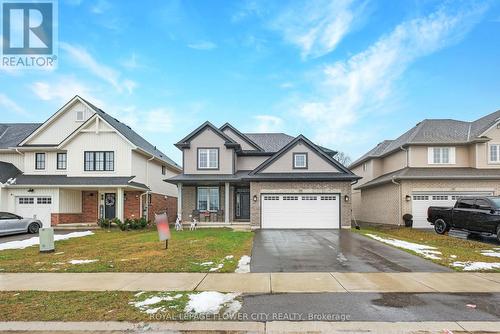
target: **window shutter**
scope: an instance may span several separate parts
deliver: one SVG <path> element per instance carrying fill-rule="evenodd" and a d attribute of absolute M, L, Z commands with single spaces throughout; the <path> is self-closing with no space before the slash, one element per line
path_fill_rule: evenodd
<path fill-rule="evenodd" d="M 449 150 L 449 163 L 452 164 L 456 164 L 456 160 L 455 147 L 450 147 Z"/>
<path fill-rule="evenodd" d="M 432 147 L 428 147 L 428 164 L 434 164 L 433 156 L 434 148 Z"/>

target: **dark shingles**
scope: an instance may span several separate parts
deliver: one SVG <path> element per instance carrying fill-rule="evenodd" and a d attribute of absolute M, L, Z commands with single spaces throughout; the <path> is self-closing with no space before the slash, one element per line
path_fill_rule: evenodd
<path fill-rule="evenodd" d="M 283 133 L 245 133 L 244 135 L 251 139 L 254 142 L 261 147 L 264 151 L 269 152 L 276 152 L 280 150 L 290 142 L 294 139 L 294 137 Z"/>
<path fill-rule="evenodd" d="M 14 166 L 13 164 L 6 162 L 0 161 L 0 183 L 4 183 L 8 181 L 10 179 L 15 177 L 20 174 L 21 174 L 21 171 Z"/>
<path fill-rule="evenodd" d="M 22 175 L 18 175 L 13 185 L 36 185 L 59 186 L 72 185 L 79 186 L 83 185 L 96 186 L 102 185 L 119 186 L 126 186 L 130 185 L 148 190 L 147 186 L 143 184 L 131 181 L 135 176 L 129 177 L 69 177 L 65 175 L 28 175 L 24 174 Z"/>
<path fill-rule="evenodd" d="M 0 149 L 3 149 L 16 146 L 20 143 L 26 138 L 36 129 L 42 124 L 39 123 L 4 123 L 0 125 Z"/>

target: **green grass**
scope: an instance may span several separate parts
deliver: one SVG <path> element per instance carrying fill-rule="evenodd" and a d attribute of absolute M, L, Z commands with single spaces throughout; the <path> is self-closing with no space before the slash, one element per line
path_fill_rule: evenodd
<path fill-rule="evenodd" d="M 0 321 L 128 321 L 135 322 L 144 321 L 189 320 L 188 315 L 184 311 L 189 299 L 189 295 L 194 292 L 146 292 L 139 295 L 134 292 L 115 291 L 97 292 L 52 292 L 30 291 L 11 291 L 9 292 L 0 292 Z M 166 297 L 176 297 L 171 300 L 162 301 L 149 307 L 148 309 L 162 307 L 155 315 L 146 314 L 145 309 L 136 308 L 132 303 L 145 300 L 153 296 Z M 226 309 L 222 308 L 219 314 L 222 315 Z M 191 319 L 196 320 L 193 316 Z"/>
<path fill-rule="evenodd" d="M 462 271 L 462 267 L 455 267 L 451 265 L 454 261 L 465 262 L 500 262 L 500 258 L 491 257 L 482 255 L 480 251 L 491 250 L 499 246 L 493 245 L 471 240 L 465 240 L 445 235 L 440 235 L 432 231 L 405 228 L 387 227 L 362 227 L 360 230 L 352 229 L 352 231 L 363 235 L 372 234 L 385 238 L 390 238 L 402 240 L 419 244 L 436 247 L 442 254 L 439 260 L 432 259 L 431 261 L 458 271 Z M 423 256 L 410 250 L 401 248 L 409 253 L 421 256 Z M 499 268 L 488 272 L 500 272 Z"/>
<path fill-rule="evenodd" d="M 165 242 L 159 242 L 157 232 L 153 229 L 138 231 L 97 230 L 94 235 L 60 241 L 56 241 L 56 251 L 52 253 L 40 253 L 37 246 L 21 249 L 0 251 L 0 272 L 207 272 L 221 262 L 225 265 L 217 272 L 233 272 L 237 266 L 238 259 L 244 255 L 250 255 L 252 245 L 253 233 L 213 228 L 215 229 L 199 229 L 195 231 L 173 231 L 168 250 L 165 250 Z M 98 260 L 97 262 L 73 265 L 67 261 L 74 260 Z M 200 266 L 204 262 L 214 262 L 213 266 Z M 233 259 L 224 259 L 230 255 L 234 255 Z"/>

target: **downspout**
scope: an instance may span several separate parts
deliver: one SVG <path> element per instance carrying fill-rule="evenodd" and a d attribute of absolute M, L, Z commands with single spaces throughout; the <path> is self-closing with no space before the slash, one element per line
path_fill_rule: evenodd
<path fill-rule="evenodd" d="M 398 222 L 398 226 L 401 226 L 400 221 L 400 220 L 402 216 L 402 194 L 401 183 L 395 181 L 395 176 L 393 176 L 391 180 L 393 184 L 397 185 L 399 187 L 398 206 L 399 215 Z"/>
<path fill-rule="evenodd" d="M 406 156 L 405 167 L 409 167 L 409 150 L 404 148 L 403 146 L 400 146 L 400 149 L 406 152 Z"/>
<path fill-rule="evenodd" d="M 149 189 L 150 188 L 149 181 L 149 161 L 155 160 L 153 159 L 156 157 L 152 156 L 151 158 L 147 160 L 146 165 L 146 185 Z M 142 194 L 141 195 L 141 201 L 143 195 L 146 195 L 146 204 L 147 202 L 146 218 L 148 221 L 149 217 L 149 199 L 147 195 L 151 192 L 149 190 Z"/>
<path fill-rule="evenodd" d="M 359 230 L 360 228 L 359 224 L 358 224 L 355 216 L 354 215 L 352 208 L 352 191 L 351 193 L 351 214 L 353 218 L 355 227 L 355 229 Z M 352 190 L 352 186 L 353 186 L 358 183 L 359 180 L 353 180 L 355 181 L 351 182 L 351 190 Z"/>

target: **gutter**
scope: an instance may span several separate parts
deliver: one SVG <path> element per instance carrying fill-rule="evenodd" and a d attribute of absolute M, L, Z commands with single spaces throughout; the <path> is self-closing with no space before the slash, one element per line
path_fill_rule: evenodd
<path fill-rule="evenodd" d="M 398 221 L 398 226 L 401 226 L 400 221 L 400 220 L 402 216 L 402 190 L 401 183 L 395 181 L 395 177 L 394 175 L 391 179 L 391 182 L 396 185 L 397 185 L 399 189 L 398 204 L 398 209 L 399 214 Z"/>

